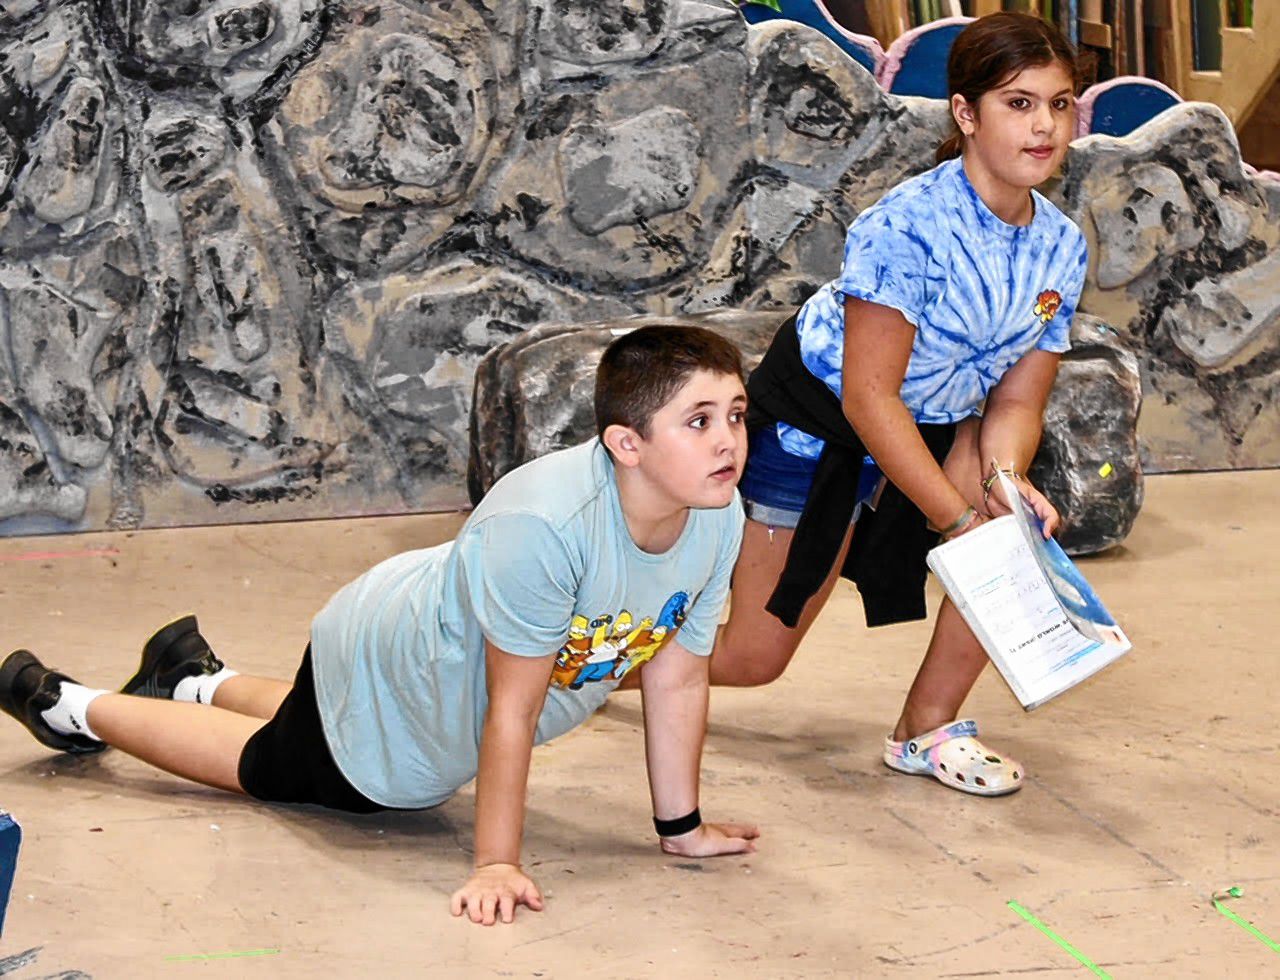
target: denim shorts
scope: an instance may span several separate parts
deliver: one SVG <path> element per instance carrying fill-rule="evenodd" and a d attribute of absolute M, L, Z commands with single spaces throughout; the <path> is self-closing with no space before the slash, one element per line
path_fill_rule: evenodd
<path fill-rule="evenodd" d="M 798 525 L 819 461 L 788 453 L 781 445 L 775 424 L 768 424 L 753 431 L 750 437 L 747 463 L 739 487 L 746 515 L 751 520 L 777 528 L 793 529 Z M 858 496 L 851 521 L 856 523 L 864 503 L 870 506 L 880 483 L 880 471 L 869 455 L 864 460 L 858 487 Z"/>

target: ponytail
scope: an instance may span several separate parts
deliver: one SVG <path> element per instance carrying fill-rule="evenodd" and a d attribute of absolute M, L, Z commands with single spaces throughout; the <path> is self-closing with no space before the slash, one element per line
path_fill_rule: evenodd
<path fill-rule="evenodd" d="M 938 146 L 935 156 L 935 163 L 940 164 L 948 160 L 961 157 L 963 148 L 963 134 L 956 130 Z"/>

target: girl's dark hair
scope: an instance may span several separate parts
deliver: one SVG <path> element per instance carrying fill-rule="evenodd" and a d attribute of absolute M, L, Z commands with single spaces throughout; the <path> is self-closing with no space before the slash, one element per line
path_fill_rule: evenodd
<path fill-rule="evenodd" d="M 1035 15 L 1018 12 L 998 12 L 982 17 L 966 26 L 957 36 L 951 48 L 948 60 L 948 97 L 959 94 L 974 108 L 982 95 L 1004 84 L 1015 75 L 1028 68 L 1059 62 L 1072 77 L 1073 87 L 1078 92 L 1083 82 L 1084 71 L 1077 53 L 1056 26 Z M 938 147 L 936 158 L 938 163 L 961 155 L 964 136 L 957 130 Z"/>

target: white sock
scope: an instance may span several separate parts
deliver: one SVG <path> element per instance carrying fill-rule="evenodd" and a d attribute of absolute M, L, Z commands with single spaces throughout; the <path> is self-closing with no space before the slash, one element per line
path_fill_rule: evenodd
<path fill-rule="evenodd" d="M 230 678 L 239 675 L 236 671 L 225 667 L 213 674 L 203 674 L 186 677 L 178 682 L 174 689 L 173 700 L 210 705 L 212 704 L 214 692 L 221 683 Z"/>
<path fill-rule="evenodd" d="M 65 735 L 82 735 L 102 741 L 91 729 L 87 719 L 87 712 L 90 702 L 109 691 L 98 689 L 93 689 L 73 682 L 63 681 L 60 685 L 60 695 L 54 706 L 40 713 L 42 717 L 56 732 Z"/>

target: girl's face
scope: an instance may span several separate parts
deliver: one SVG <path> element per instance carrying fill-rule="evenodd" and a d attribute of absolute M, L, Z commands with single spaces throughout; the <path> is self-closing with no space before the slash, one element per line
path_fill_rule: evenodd
<path fill-rule="evenodd" d="M 1058 170 L 1075 131 L 1075 102 L 1071 75 L 1059 61 L 1040 66 L 1026 68 L 996 88 L 985 93 L 978 100 L 977 111 L 959 95 L 952 98 L 953 113 L 965 137 L 965 158 L 978 165 L 996 180 L 1011 187 L 1030 188 L 1041 184 Z"/>

